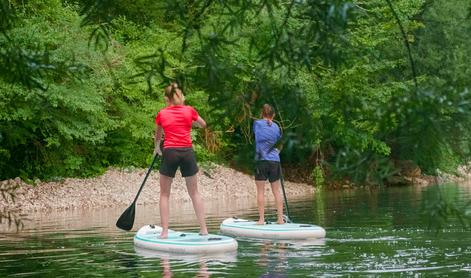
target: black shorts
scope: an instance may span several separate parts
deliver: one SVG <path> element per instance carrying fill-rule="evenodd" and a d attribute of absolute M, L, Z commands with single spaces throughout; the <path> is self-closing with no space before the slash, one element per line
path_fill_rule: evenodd
<path fill-rule="evenodd" d="M 274 161 L 270 161 L 262 160 L 260 161 L 256 161 L 255 176 L 255 180 L 260 181 L 264 181 L 268 179 L 270 183 L 274 182 L 280 179 L 281 175 L 280 168 L 280 162 Z"/>
<path fill-rule="evenodd" d="M 192 148 L 164 148 L 162 156 L 162 161 L 159 172 L 161 174 L 170 177 L 174 178 L 178 167 L 180 167 L 180 170 L 183 177 L 187 177 L 195 175 L 198 171 L 198 167 L 196 162 L 196 158 Z"/>

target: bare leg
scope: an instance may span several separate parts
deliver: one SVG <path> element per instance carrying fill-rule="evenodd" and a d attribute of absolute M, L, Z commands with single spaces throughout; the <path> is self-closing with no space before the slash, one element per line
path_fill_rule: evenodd
<path fill-rule="evenodd" d="M 257 192 L 257 202 L 259 215 L 259 219 L 257 223 L 258 224 L 260 225 L 265 224 L 264 211 L 264 205 L 265 207 L 264 200 L 264 195 L 265 185 L 265 181 L 257 181 L 256 179 L 255 184 L 256 182 Z"/>
<path fill-rule="evenodd" d="M 194 175 L 189 177 L 185 177 L 185 180 L 188 192 L 192 201 L 195 212 L 196 215 L 200 226 L 200 235 L 204 235 L 208 234 L 208 232 L 205 220 L 205 216 L 204 205 L 200 194 L 197 187 L 197 177 L 198 176 Z"/>
<path fill-rule="evenodd" d="M 168 236 L 169 220 L 169 199 L 173 178 L 160 174 L 160 205 L 159 203 L 160 210 L 160 215 L 161 221 L 162 231 L 160 235 L 161 238 L 167 238 Z"/>
<path fill-rule="evenodd" d="M 271 188 L 274 196 L 276 208 L 277 210 L 277 222 L 278 224 L 282 224 L 284 223 L 283 218 L 283 202 L 280 191 L 281 185 L 280 180 L 278 180 L 276 181 L 271 183 Z"/>

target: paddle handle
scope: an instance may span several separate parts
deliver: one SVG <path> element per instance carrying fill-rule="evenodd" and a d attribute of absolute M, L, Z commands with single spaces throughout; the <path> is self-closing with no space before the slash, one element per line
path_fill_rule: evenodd
<path fill-rule="evenodd" d="M 156 161 L 158 156 L 160 155 L 156 154 L 155 155 L 153 158 L 152 162 L 149 167 L 147 171 L 146 175 L 143 181 L 135 198 L 133 202 L 133 206 L 136 203 L 139 196 L 150 173 Z"/>
<path fill-rule="evenodd" d="M 279 165 L 280 176 L 280 180 L 283 194 L 286 208 L 286 213 L 289 219 L 291 219 L 290 217 L 288 203 L 285 190 L 284 183 L 284 179 L 281 165 L 281 161 Z"/>

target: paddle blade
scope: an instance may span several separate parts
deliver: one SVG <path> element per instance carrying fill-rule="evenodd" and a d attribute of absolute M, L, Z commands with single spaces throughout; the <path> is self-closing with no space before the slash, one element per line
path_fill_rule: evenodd
<path fill-rule="evenodd" d="M 132 204 L 132 205 L 125 210 L 119 218 L 116 223 L 116 226 L 121 229 L 128 231 L 132 229 L 135 218 L 135 203 Z"/>

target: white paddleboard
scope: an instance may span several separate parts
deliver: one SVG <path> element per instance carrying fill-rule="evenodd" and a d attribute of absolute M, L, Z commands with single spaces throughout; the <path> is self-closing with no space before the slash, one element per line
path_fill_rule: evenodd
<path fill-rule="evenodd" d="M 197 233 L 189 232 L 181 232 L 170 230 L 166 239 L 162 239 L 159 237 L 162 229 L 160 226 L 152 225 L 146 225 L 139 229 L 134 237 L 134 245 L 137 247 L 151 250 L 174 253 L 193 254 L 205 254 L 221 252 L 227 252 L 236 250 L 238 246 L 237 241 L 233 238 L 221 235 L 210 234 L 201 236 Z"/>
<path fill-rule="evenodd" d="M 294 240 L 316 238 L 324 238 L 326 234 L 325 229 L 319 226 L 310 224 L 293 223 L 275 224 L 274 223 L 259 225 L 256 221 L 252 221 L 236 218 L 229 218 L 224 220 L 220 226 L 221 233 L 232 236 L 256 238 L 267 239 L 271 239 Z"/>

